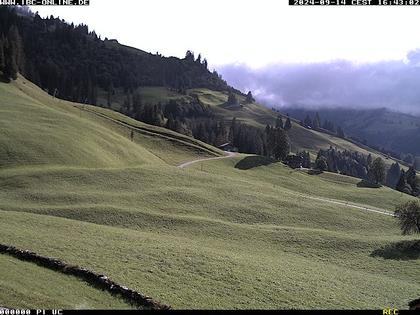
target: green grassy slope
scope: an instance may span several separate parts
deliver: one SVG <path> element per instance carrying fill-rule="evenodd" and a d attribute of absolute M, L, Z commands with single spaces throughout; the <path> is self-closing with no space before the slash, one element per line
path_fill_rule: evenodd
<path fill-rule="evenodd" d="M 217 117 L 224 120 L 229 123 L 235 116 L 237 120 L 256 127 L 263 128 L 268 124 L 274 125 L 278 113 L 257 103 L 245 104 L 245 96 L 237 95 L 238 99 L 243 106 L 225 106 L 228 96 L 227 92 L 214 91 L 207 89 L 189 89 L 186 96 L 164 87 L 143 87 L 136 89 L 146 104 L 150 104 L 165 103 L 172 99 L 176 99 L 183 103 L 191 100 L 192 95 L 197 95 L 202 103 L 212 107 Z M 368 147 L 359 145 L 344 139 L 320 132 L 303 128 L 297 121 L 292 120 L 293 127 L 289 132 L 292 144 L 292 151 L 295 152 L 305 150 L 310 152 L 314 159 L 320 149 L 327 149 L 331 146 L 335 147 L 341 150 L 357 151 L 366 155 L 370 153 L 375 157 L 381 156 L 389 166 L 393 161 L 381 153 Z M 118 109 L 122 106 L 124 98 L 122 90 L 117 92 L 113 99 L 112 106 L 113 109 Z M 106 105 L 106 94 L 104 91 L 99 98 L 98 104 Z M 283 116 L 284 120 L 287 117 Z"/>
<path fill-rule="evenodd" d="M 227 93 L 212 91 L 205 89 L 194 89 L 189 91 L 190 94 L 197 94 L 202 102 L 213 107 L 220 117 L 230 121 L 233 117 L 237 117 L 238 120 L 257 127 L 264 128 L 268 124 L 274 125 L 278 113 L 271 110 L 257 103 L 245 104 L 245 97 L 237 95 L 240 102 L 244 106 L 226 107 L 223 105 L 227 100 L 228 96 Z M 324 133 L 302 127 L 297 121 L 292 119 L 292 124 L 293 128 L 288 132 L 291 140 L 293 152 L 305 150 L 310 152 L 312 157 L 316 157 L 319 149 L 327 149 L 331 146 L 335 147 L 341 150 L 357 151 L 363 154 L 371 154 L 375 157 L 379 156 L 386 160 L 387 165 L 394 162 L 381 153 L 365 146 L 360 146 L 347 140 Z M 287 118 L 283 115 L 283 121 Z"/>
<path fill-rule="evenodd" d="M 210 156 L 223 154 L 222 152 L 201 142 L 158 127 L 148 126 L 111 111 L 91 106 L 76 104 L 52 98 L 34 85 L 22 78 L 10 85 L 0 84 L 1 105 L 0 110 L 0 141 L 3 145 L 0 149 L 0 167 L 6 167 L 25 165 L 49 166 L 54 165 L 81 167 L 124 167 L 138 165 L 144 163 L 164 163 L 161 158 L 165 158 L 168 163 L 175 164 L 199 155 Z M 111 119 L 125 119 L 126 126 L 122 126 L 95 114 L 95 113 L 108 112 Z M 134 141 L 130 141 L 130 132 L 133 128 L 135 133 Z M 137 145 L 140 140 L 142 145 Z"/>
<path fill-rule="evenodd" d="M 130 306 L 106 292 L 93 288 L 86 283 L 70 276 L 65 275 L 37 266 L 32 263 L 24 262 L 6 255 L 0 255 L 0 270 L 8 272 L 2 272 L 0 279 L 0 294 L 2 306 L 21 308 L 43 308 L 52 309 L 56 308 L 65 309 L 110 309 L 114 308 L 129 309 Z"/>
<path fill-rule="evenodd" d="M 105 118 L 73 104 L 54 100 L 27 83 L 18 82 L 12 86 L 0 85 L 1 97 L 8 94 L 9 102 L 0 104 L 1 122 L 11 120 L 20 104 L 26 108 L 19 114 L 23 116 L 33 107 L 41 107 L 51 117 L 66 114 L 68 119 L 53 122 L 30 140 L 44 150 L 25 152 L 25 146 L 13 146 L 19 139 L 21 126 L 18 119 L 5 130 L 0 130 L 1 142 L 28 159 L 35 152 L 45 164 L 30 163 L 2 153 L 1 159 L 6 161 L 0 170 L 0 242 L 35 251 L 42 255 L 53 256 L 106 274 L 117 281 L 178 308 L 405 308 L 408 301 L 417 297 L 420 290 L 419 259 L 408 255 L 400 246 L 413 238 L 401 236 L 394 218 L 310 198 L 319 197 L 340 200 L 390 210 L 398 203 L 412 198 L 387 188 L 376 189 L 356 188 L 357 179 L 333 174 L 313 176 L 287 168 L 280 163 L 268 164 L 253 156 L 241 155 L 233 159 L 201 162 L 182 170 L 173 166 L 180 161 L 208 156 L 211 149 L 198 142 L 190 146 L 187 138 L 180 143 L 177 134 L 172 140 L 138 131 L 133 142 L 128 140 L 127 126 L 114 121 L 123 119 L 131 125 L 136 122 L 108 111 L 101 111 Z M 76 163 L 66 158 L 70 150 L 83 151 L 90 142 L 67 136 L 74 122 L 82 134 L 88 128 L 109 141 L 115 136 L 114 148 L 123 143 L 120 154 L 100 145 L 94 154 L 82 156 L 89 161 Z M 61 138 L 73 144 L 58 154 L 54 149 Z M 28 123 L 24 126 L 28 135 L 36 135 L 37 125 Z M 35 111 L 30 113 L 32 121 L 40 121 L 41 112 Z M 57 135 L 48 142 L 42 138 L 52 133 Z M 6 296 L 3 304 L 13 303 L 11 298 Z M 61 129 L 59 123 L 68 124 L 67 129 Z M 142 128 L 156 128 L 142 124 Z M 104 160 L 102 154 L 111 156 Z"/>

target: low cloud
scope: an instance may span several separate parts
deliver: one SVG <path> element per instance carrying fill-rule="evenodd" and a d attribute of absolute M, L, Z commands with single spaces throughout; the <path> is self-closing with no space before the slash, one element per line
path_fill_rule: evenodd
<path fill-rule="evenodd" d="M 279 107 L 298 105 L 312 108 L 327 107 L 368 108 L 378 108 L 383 107 L 402 112 L 420 114 L 420 49 L 408 53 L 404 61 L 388 61 L 365 64 L 356 64 L 346 61 L 334 61 L 321 63 L 303 64 L 277 64 L 258 69 L 253 69 L 242 64 L 226 65 L 219 68 L 219 73 L 232 85 L 244 91 L 251 90 L 256 98 L 267 105 Z"/>

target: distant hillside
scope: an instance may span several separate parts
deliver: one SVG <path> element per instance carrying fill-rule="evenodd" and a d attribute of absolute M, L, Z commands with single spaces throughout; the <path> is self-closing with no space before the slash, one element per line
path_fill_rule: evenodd
<path fill-rule="evenodd" d="M 287 108 L 286 111 L 299 120 L 304 120 L 308 115 L 312 118 L 318 113 L 321 119 L 321 125 L 326 121 L 330 121 L 342 127 L 347 135 L 356 139 L 370 146 L 390 153 L 404 159 L 408 153 L 415 155 L 420 156 L 420 117 L 392 111 L 384 108 L 362 110 L 358 109 L 328 108 L 323 108 L 315 110 L 300 108 Z"/>

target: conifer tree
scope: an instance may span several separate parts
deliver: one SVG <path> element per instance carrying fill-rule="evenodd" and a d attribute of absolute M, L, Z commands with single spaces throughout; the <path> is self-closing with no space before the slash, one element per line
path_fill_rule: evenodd
<path fill-rule="evenodd" d="M 285 123 L 284 126 L 284 130 L 288 131 L 289 130 L 292 128 L 292 124 L 289 116 L 287 113 L 287 118 Z"/>
<path fill-rule="evenodd" d="M 321 127 L 321 123 L 320 118 L 318 112 L 316 112 L 315 117 L 313 121 L 313 128 L 315 129 L 319 129 Z"/>
<path fill-rule="evenodd" d="M 304 126 L 307 127 L 312 127 L 313 124 L 311 118 L 308 116 L 310 115 L 306 115 L 305 119 L 304 120 Z"/>
<path fill-rule="evenodd" d="M 247 94 L 246 99 L 246 103 L 251 103 L 255 102 L 255 99 L 254 99 L 251 91 L 250 90 Z"/>
<path fill-rule="evenodd" d="M 381 157 L 379 157 L 374 160 L 370 169 L 369 170 L 368 175 L 371 180 L 376 184 L 378 184 L 382 183 L 385 179 L 385 164 Z"/>
<path fill-rule="evenodd" d="M 399 179 L 396 185 L 396 190 L 400 191 L 401 192 L 405 192 L 406 186 L 407 188 L 406 176 L 405 172 L 402 168 Z"/>
<path fill-rule="evenodd" d="M 339 126 L 337 128 L 337 136 L 341 138 L 344 138 L 345 136 L 343 129 Z"/>
<path fill-rule="evenodd" d="M 387 173 L 386 180 L 386 184 L 388 187 L 395 188 L 400 178 L 401 170 L 400 166 L 398 162 L 392 164 Z"/>
<path fill-rule="evenodd" d="M 283 121 L 281 115 L 278 115 L 276 121 L 276 126 L 275 124 L 276 128 L 278 128 L 283 129 L 284 127 Z"/>
<path fill-rule="evenodd" d="M 4 47 L 4 39 L 2 38 L 0 38 L 0 71 L 3 71 L 5 64 Z"/>
<path fill-rule="evenodd" d="M 226 102 L 230 105 L 234 105 L 238 104 L 238 101 L 236 95 L 234 93 L 230 92 L 228 96 L 228 101 Z"/>

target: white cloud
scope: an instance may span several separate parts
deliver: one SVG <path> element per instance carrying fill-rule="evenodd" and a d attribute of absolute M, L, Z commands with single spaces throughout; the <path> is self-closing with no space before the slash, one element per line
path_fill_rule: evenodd
<path fill-rule="evenodd" d="M 87 24 L 103 37 L 116 38 L 122 43 L 148 51 L 182 57 L 188 48 L 207 57 L 211 65 L 218 65 L 239 62 L 245 63 L 252 67 L 260 67 L 271 63 L 286 62 L 316 62 L 337 59 L 344 59 L 356 62 L 365 62 L 395 59 L 402 60 L 408 51 L 420 46 L 420 19 L 418 19 L 420 7 L 289 7 L 286 0 L 200 0 L 153 0 L 148 1 L 128 0 L 91 0 L 90 7 L 31 7 L 34 11 L 38 10 L 42 16 L 53 14 L 72 22 Z"/>

